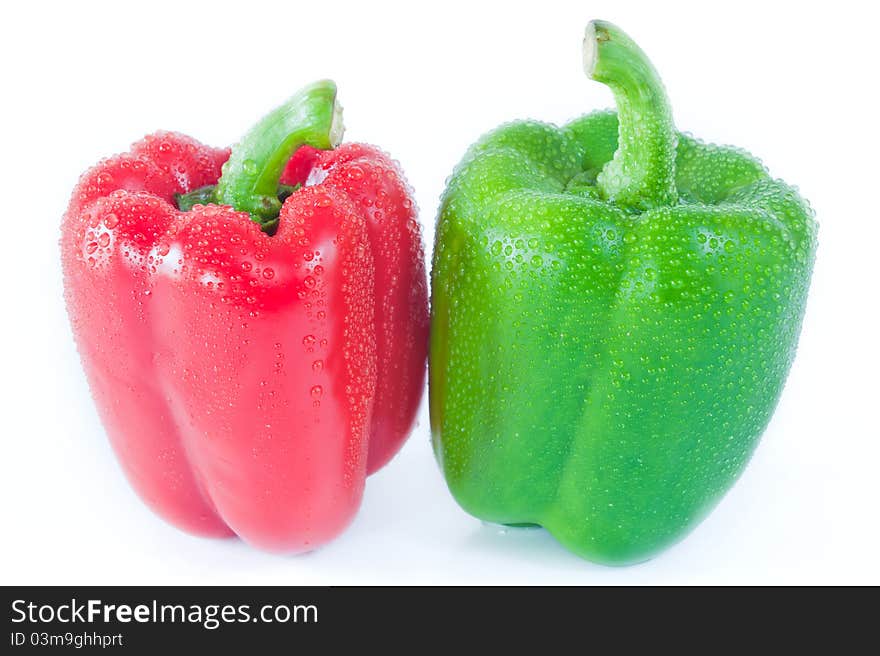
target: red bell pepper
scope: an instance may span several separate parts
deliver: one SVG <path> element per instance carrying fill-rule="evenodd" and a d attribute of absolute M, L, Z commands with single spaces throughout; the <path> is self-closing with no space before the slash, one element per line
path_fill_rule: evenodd
<path fill-rule="evenodd" d="M 178 133 L 156 133 L 133 145 L 131 152 L 105 160 L 85 174 L 74 191 L 63 221 L 61 242 L 66 301 L 75 338 L 95 402 L 114 449 L 133 487 L 152 509 L 179 528 L 204 536 L 238 535 L 253 546 L 287 553 L 311 549 L 334 537 L 349 523 L 359 504 L 366 477 L 395 455 L 411 428 L 423 389 L 428 332 L 427 289 L 420 232 L 411 193 L 397 165 L 375 147 L 358 144 L 337 145 L 341 131 L 335 84 L 322 81 L 305 89 L 257 125 L 232 151 L 210 148 Z"/>

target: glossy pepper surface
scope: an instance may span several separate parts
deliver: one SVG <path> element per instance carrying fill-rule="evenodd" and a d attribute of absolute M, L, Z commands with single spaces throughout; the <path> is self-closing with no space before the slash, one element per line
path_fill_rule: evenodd
<path fill-rule="evenodd" d="M 591 113 L 560 128 L 537 122 L 514 122 L 481 137 L 456 168 L 443 197 L 438 222 L 432 277 L 432 328 L 429 372 L 431 421 L 435 451 L 453 495 L 465 510 L 492 523 L 542 525 L 575 554 L 603 563 L 622 564 L 645 560 L 682 536 L 712 508 L 743 470 L 775 407 L 795 353 L 816 247 L 816 227 L 811 209 L 792 187 L 771 177 L 759 162 L 742 150 L 706 144 L 676 131 L 663 85 L 642 51 L 617 27 L 597 20 L 586 29 L 585 64 L 588 75 L 612 89 L 618 110 Z"/>
<path fill-rule="evenodd" d="M 341 116 L 332 82 L 318 82 L 266 117 L 232 151 L 210 148 L 178 133 L 157 133 L 135 144 L 130 152 L 104 161 L 81 177 L 63 221 L 61 246 L 66 298 L 73 331 L 95 401 L 116 454 L 134 488 L 152 509 L 176 526 L 201 536 L 237 535 L 259 548 L 291 552 L 308 550 L 332 538 L 348 524 L 359 504 L 366 476 L 386 463 L 399 449 L 411 427 L 422 392 L 428 336 L 427 289 L 419 229 L 411 194 L 396 164 L 371 145 L 340 144 Z"/>

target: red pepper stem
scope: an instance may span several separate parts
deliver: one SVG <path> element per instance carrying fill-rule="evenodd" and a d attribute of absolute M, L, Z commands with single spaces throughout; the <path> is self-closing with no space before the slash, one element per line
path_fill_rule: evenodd
<path fill-rule="evenodd" d="M 337 90 L 334 81 L 322 80 L 303 88 L 289 100 L 258 122 L 232 150 L 229 160 L 224 165 L 214 195 L 215 203 L 233 206 L 235 210 L 248 212 L 252 219 L 263 226 L 271 225 L 280 214 L 279 182 L 287 162 L 300 146 L 307 145 L 320 149 L 332 149 L 340 143 L 343 131 L 341 106 L 336 101 Z"/>

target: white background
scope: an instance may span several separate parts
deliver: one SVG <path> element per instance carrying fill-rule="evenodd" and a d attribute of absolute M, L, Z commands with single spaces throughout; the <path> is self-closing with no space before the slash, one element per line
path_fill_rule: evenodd
<path fill-rule="evenodd" d="M 214 583 L 321 584 L 390 583 L 880 583 L 880 431 L 877 424 L 878 383 L 877 263 L 880 258 L 876 16 L 867 15 L 870 2 L 724 3 L 623 2 L 451 3 L 369 6 L 365 3 L 287 1 L 270 6 L 252 0 L 232 3 L 4 3 L 0 11 L 2 224 L 0 354 L 2 398 L 0 583 Z M 305 83 L 325 76 L 336 79 L 346 114 L 347 139 L 377 143 L 397 157 L 415 188 L 429 250 L 441 185 L 470 142 L 500 122 L 528 116 L 558 123 L 612 103 L 610 92 L 581 73 L 582 28 L 591 17 L 616 21 L 648 51 L 666 84 L 679 128 L 711 141 L 736 144 L 760 156 L 775 175 L 797 185 L 818 212 L 820 247 L 799 353 L 777 411 L 746 473 L 709 518 L 684 541 L 649 563 L 624 569 L 595 566 L 567 553 L 542 531 L 487 528 L 460 510 L 449 495 L 430 451 L 426 412 L 400 456 L 368 482 L 362 509 L 348 532 L 316 553 L 291 558 L 260 553 L 235 540 L 213 541 L 186 536 L 153 516 L 131 492 L 116 465 L 89 397 L 63 309 L 57 240 L 60 217 L 79 174 L 103 156 L 125 150 L 131 142 L 158 128 L 180 130 L 215 146 L 233 142 L 259 117 Z"/>

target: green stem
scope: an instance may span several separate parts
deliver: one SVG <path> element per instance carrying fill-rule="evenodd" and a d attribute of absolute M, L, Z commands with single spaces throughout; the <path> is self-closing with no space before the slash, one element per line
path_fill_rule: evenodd
<path fill-rule="evenodd" d="M 609 86 L 614 94 L 618 110 L 619 128 L 618 150 L 598 175 L 597 185 L 604 196 L 621 206 L 636 210 L 645 210 L 655 207 L 674 204 L 677 200 L 675 181 L 675 159 L 677 136 L 670 105 L 660 78 L 643 51 L 621 30 L 612 24 L 602 21 L 591 21 L 587 27 L 584 43 L 584 66 L 588 76 Z"/>
<path fill-rule="evenodd" d="M 190 211 L 196 205 L 206 205 L 210 203 L 215 203 L 217 185 L 209 185 L 197 188 L 185 193 L 178 193 L 174 195 L 175 201 L 178 209 L 185 212 Z M 281 204 L 291 195 L 300 188 L 301 184 L 293 185 L 278 184 L 278 199 Z"/>
<path fill-rule="evenodd" d="M 341 108 L 336 101 L 336 84 L 325 79 L 305 87 L 284 104 L 269 114 L 253 127 L 232 150 L 229 160 L 223 165 L 221 177 L 214 192 L 214 201 L 219 204 L 231 205 L 235 210 L 248 212 L 253 220 L 265 227 L 273 227 L 280 212 L 279 181 L 287 162 L 300 146 L 307 145 L 321 149 L 332 149 L 341 141 L 342 131 Z"/>

